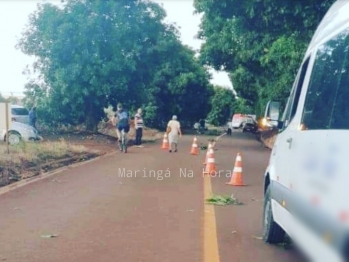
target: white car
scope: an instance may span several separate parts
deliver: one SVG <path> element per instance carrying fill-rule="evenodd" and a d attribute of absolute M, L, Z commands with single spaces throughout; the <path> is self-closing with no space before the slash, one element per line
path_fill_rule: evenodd
<path fill-rule="evenodd" d="M 332 262 L 349 261 L 349 146 L 349 14 L 349 0 L 339 0 L 334 3 L 325 16 L 316 30 L 299 69 L 289 96 L 283 115 L 281 119 L 275 114 L 278 104 L 273 102 L 268 104 L 265 117 L 275 121 L 279 132 L 275 141 L 267 168 L 264 175 L 264 191 L 263 240 L 269 243 L 279 243 L 284 241 L 286 233 L 312 262 Z"/>
<path fill-rule="evenodd" d="M 37 130 L 33 127 L 29 125 L 14 121 L 12 122 L 11 122 L 8 134 L 9 144 L 13 145 L 17 145 L 18 144 L 22 141 L 37 141 L 42 140 L 42 138 L 39 134 Z M 2 141 L 6 141 L 7 137 L 6 130 L 4 129 L 0 130 L 0 140 Z"/>

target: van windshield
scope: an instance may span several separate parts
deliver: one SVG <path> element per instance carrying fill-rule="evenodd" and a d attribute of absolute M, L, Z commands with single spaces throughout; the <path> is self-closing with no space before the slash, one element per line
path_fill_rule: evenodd
<path fill-rule="evenodd" d="M 29 111 L 27 109 L 23 108 L 12 108 L 11 111 L 13 115 L 27 116 L 29 113 Z"/>
<path fill-rule="evenodd" d="M 317 52 L 306 97 L 302 119 L 302 123 L 305 127 L 305 130 L 334 129 L 349 129 L 349 68 L 349 28 L 319 47 Z"/>

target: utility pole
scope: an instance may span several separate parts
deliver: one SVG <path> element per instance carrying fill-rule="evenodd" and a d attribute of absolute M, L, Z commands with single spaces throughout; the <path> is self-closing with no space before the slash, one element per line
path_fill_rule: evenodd
<path fill-rule="evenodd" d="M 5 104 L 6 108 L 5 110 L 6 114 L 6 139 L 7 151 L 8 155 L 10 153 L 9 150 L 9 109 L 8 111 L 9 107 L 9 103 L 7 100 Z"/>

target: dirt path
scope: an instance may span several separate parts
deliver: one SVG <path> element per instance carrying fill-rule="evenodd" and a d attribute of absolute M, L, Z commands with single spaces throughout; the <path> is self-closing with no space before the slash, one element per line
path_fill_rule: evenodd
<path fill-rule="evenodd" d="M 243 150 L 246 180 L 252 186 L 237 189 L 224 185 L 226 178 L 202 179 L 202 164 L 205 152 L 198 156 L 189 155 L 192 137 L 183 137 L 177 153 L 169 153 L 160 149 L 161 140 L 156 144 L 150 144 L 143 148 L 130 148 L 129 154 L 116 153 L 100 160 L 89 163 L 0 196 L 0 261 L 23 262 L 81 262 L 98 261 L 103 262 L 128 261 L 132 262 L 147 261 L 151 262 L 178 261 L 188 262 L 209 261 L 207 256 L 214 254 L 214 243 L 218 243 L 220 261 L 299 261 L 295 253 L 268 246 L 251 236 L 260 236 L 262 201 L 250 201 L 262 197 L 262 173 L 268 160 L 269 152 L 246 134 L 233 134 L 232 138 L 223 138 L 217 143 L 216 160 L 220 169 L 231 169 L 238 148 Z M 214 208 L 215 216 L 204 210 L 204 193 L 207 193 L 207 181 L 211 182 L 214 193 L 234 193 L 246 205 Z M 203 243 L 213 243 L 208 252 L 203 252 Z M 57 237 L 44 238 L 48 235 L 57 235 Z M 125 176 L 121 175 L 125 167 Z"/>

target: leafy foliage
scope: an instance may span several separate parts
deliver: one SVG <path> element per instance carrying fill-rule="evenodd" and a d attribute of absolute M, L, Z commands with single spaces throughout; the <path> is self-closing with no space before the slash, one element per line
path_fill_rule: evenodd
<path fill-rule="evenodd" d="M 198 36 L 206 42 L 201 49 L 201 63 L 213 66 L 216 69 L 223 69 L 229 71 L 235 89 L 240 97 L 244 98 L 247 106 L 252 107 L 257 113 L 261 112 L 267 100 L 276 99 L 283 101 L 290 91 L 295 75 L 308 44 L 318 24 L 330 6 L 336 0 L 327 0 L 323 1 L 311 0 L 252 0 L 248 1 L 230 0 L 213 1 L 209 0 L 194 0 L 196 11 L 204 14 Z"/>
<path fill-rule="evenodd" d="M 214 89 L 214 94 L 211 98 L 211 110 L 209 114 L 208 115 L 208 121 L 214 125 L 218 126 L 223 125 L 225 125 L 229 118 L 231 118 L 231 117 L 236 106 L 236 103 L 234 93 L 229 89 L 217 86 L 215 86 Z"/>
<path fill-rule="evenodd" d="M 88 129 L 95 129 L 99 120 L 104 116 L 103 107 L 121 102 L 133 113 L 138 107 L 143 106 L 147 126 L 163 126 L 172 113 L 178 114 L 184 122 L 190 122 L 206 114 L 209 110 L 208 98 L 211 93 L 209 85 L 209 75 L 194 57 L 194 52 L 180 43 L 178 30 L 171 24 L 162 23 L 167 13 L 157 4 L 149 1 L 125 0 L 114 1 L 102 0 L 70 0 L 61 8 L 51 4 L 40 5 L 37 11 L 30 16 L 29 25 L 19 42 L 18 47 L 26 54 L 36 56 L 37 60 L 33 68 L 41 74 L 41 81 L 32 81 L 26 85 L 27 103 L 37 103 L 38 114 L 48 122 L 72 124 L 86 123 Z"/>

